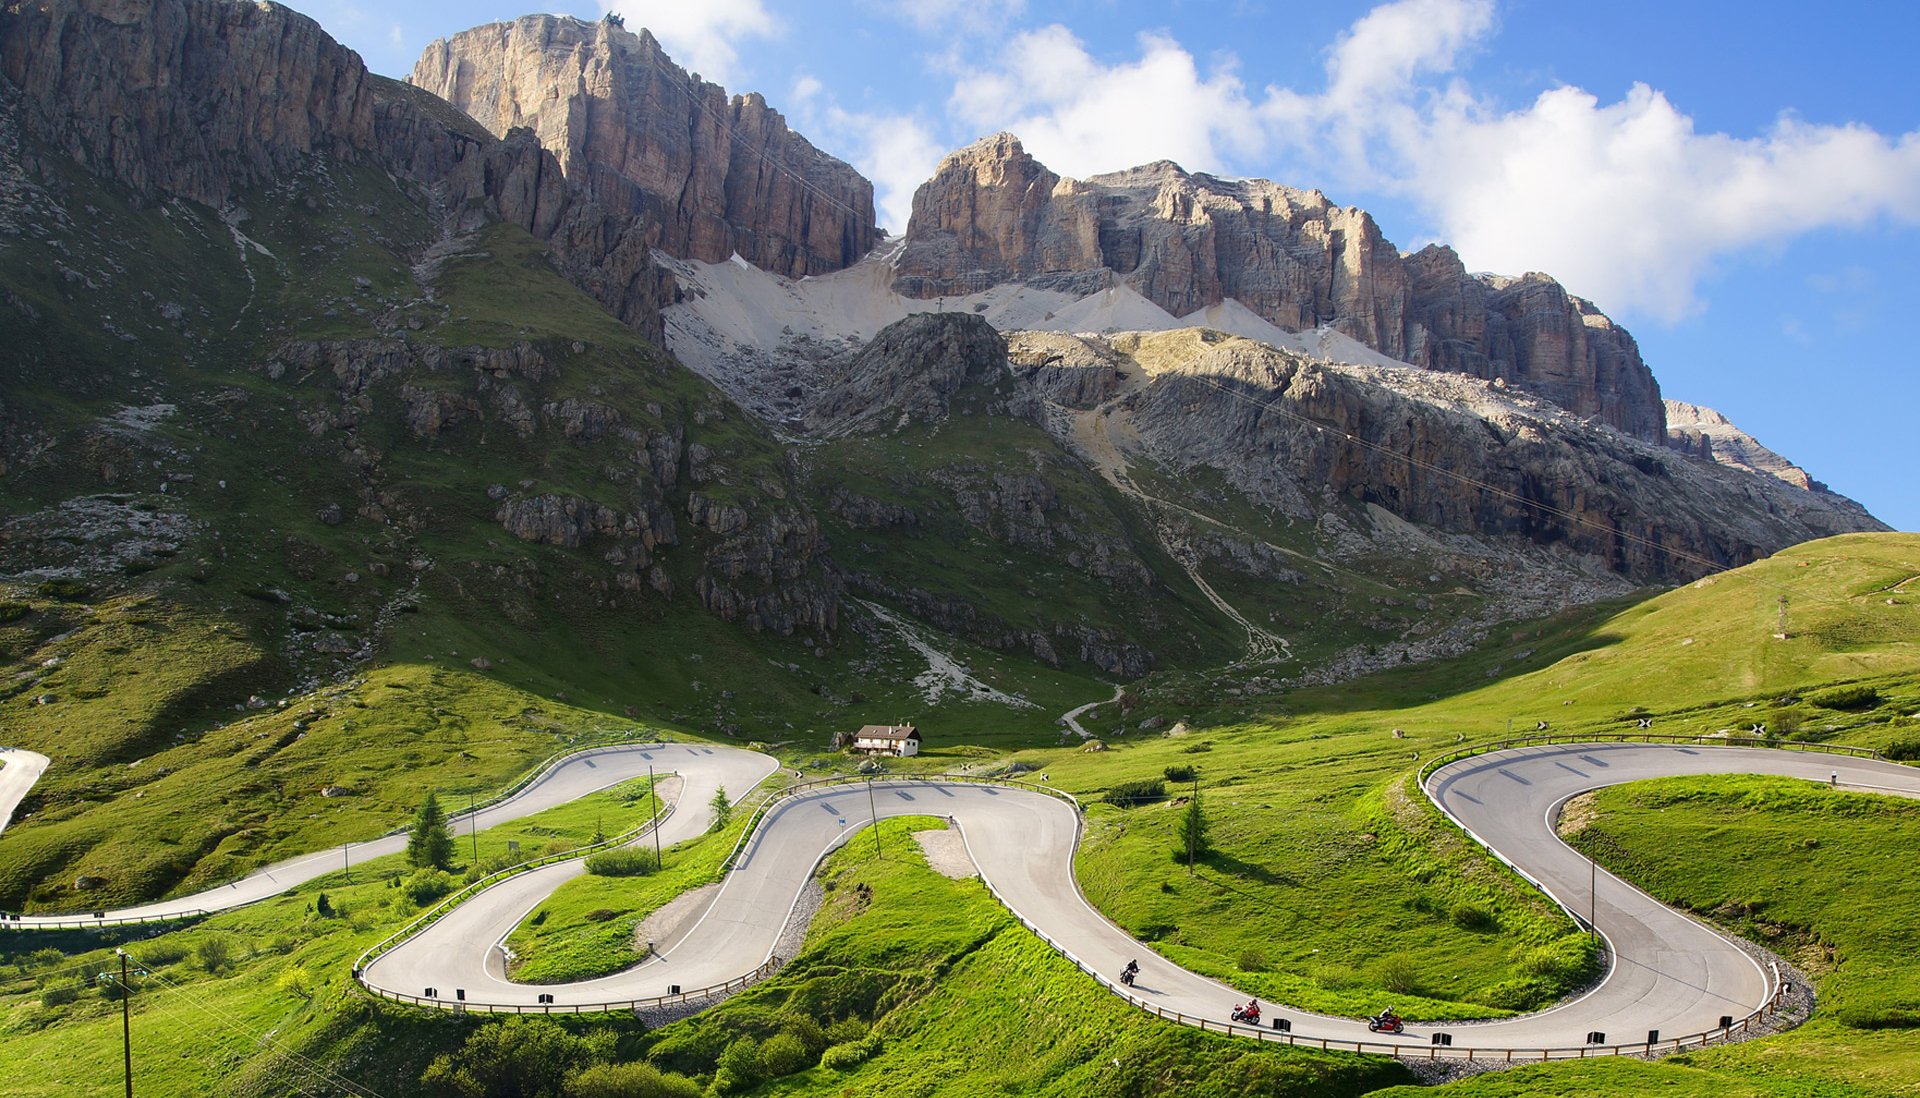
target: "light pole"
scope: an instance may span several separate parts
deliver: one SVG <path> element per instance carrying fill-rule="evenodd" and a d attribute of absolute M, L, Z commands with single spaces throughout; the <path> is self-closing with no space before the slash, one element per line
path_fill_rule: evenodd
<path fill-rule="evenodd" d="M 649 783 L 650 795 L 654 798 L 655 808 L 653 831 L 656 844 L 656 871 L 664 868 L 663 855 L 661 851 L 660 826 L 660 813 L 662 805 L 658 796 L 653 766 L 649 762 Z"/>
<path fill-rule="evenodd" d="M 469 814 L 470 828 L 470 837 L 472 842 L 473 862 L 477 866 L 479 862 L 477 848 L 477 794 L 470 794 L 470 810 Z"/>
<path fill-rule="evenodd" d="M 1590 911 L 1589 924 L 1590 930 L 1597 938 L 1597 867 L 1591 852 L 1589 852 L 1590 878 Z"/>
<path fill-rule="evenodd" d="M 874 795 L 872 778 L 868 777 L 867 781 L 870 803 L 870 813 L 872 817 L 876 848 L 876 857 L 884 860 L 884 855 L 881 846 L 877 814 L 877 803 Z"/>

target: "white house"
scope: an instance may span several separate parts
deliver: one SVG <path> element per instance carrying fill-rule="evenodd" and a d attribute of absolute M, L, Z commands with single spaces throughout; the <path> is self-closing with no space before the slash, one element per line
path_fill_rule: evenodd
<path fill-rule="evenodd" d="M 856 752 L 872 755 L 891 755 L 899 757 L 908 757 L 917 754 L 921 745 L 921 737 L 915 726 L 908 724 L 896 725 L 869 725 L 861 727 L 854 737 L 852 747 Z"/>

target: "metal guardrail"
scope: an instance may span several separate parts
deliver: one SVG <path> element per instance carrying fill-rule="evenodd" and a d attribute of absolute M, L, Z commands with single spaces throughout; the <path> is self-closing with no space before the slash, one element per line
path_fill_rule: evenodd
<path fill-rule="evenodd" d="M 67 929 L 91 929 L 183 921 L 210 916 L 213 911 L 201 907 L 173 913 L 131 917 L 51 916 L 47 917 L 0 915 L 0 930 L 10 930 L 22 932 Z M 29 923 L 22 920 L 28 918 L 37 920 Z"/>
<path fill-rule="evenodd" d="M 0 929 L 21 931 L 100 928 L 174 922 L 210 916 L 233 908 L 216 909 L 195 908 L 172 913 L 133 917 L 121 916 L 110 918 L 82 915 L 26 916 L 38 920 L 31 923 L 18 921 L 9 914 L 0 913 Z M 504 791 L 449 818 L 450 823 L 474 815 L 512 799 L 550 773 L 576 758 L 614 749 L 626 750 L 660 748 L 670 745 L 671 741 L 661 740 L 648 743 L 630 743 L 610 742 L 556 753 L 527 771 Z M 403 824 L 374 838 L 384 838 L 405 832 L 411 824 Z M 575 855 L 575 851 L 549 857 L 560 861 Z M 271 864 L 250 870 L 247 876 L 271 868 Z"/>
<path fill-rule="evenodd" d="M 1084 811 L 1077 798 L 1066 792 L 1039 784 L 1006 779 L 942 773 L 926 775 L 840 776 L 813 780 L 770 791 L 761 797 L 734 847 L 720 865 L 716 875 L 723 876 L 737 867 L 740 855 L 774 809 L 781 803 L 828 787 L 886 783 L 943 784 L 956 782 L 1007 787 L 1037 792 L 1066 801 L 1079 814 Z"/>
<path fill-rule="evenodd" d="M 1703 733 L 1689 735 L 1640 732 L 1636 733 L 1573 733 L 1526 735 L 1456 747 L 1425 763 L 1418 772 L 1417 783 L 1424 790 L 1429 777 L 1440 768 L 1462 759 L 1520 747 L 1604 743 L 1686 744 L 1708 746 L 1751 747 L 1844 755 L 1887 761 L 1879 751 L 1847 745 L 1825 744 L 1747 736 L 1723 736 Z"/>
<path fill-rule="evenodd" d="M 518 1003 L 493 1003 L 408 995 L 362 984 L 366 991 L 382 999 L 417 1006 L 446 1010 L 501 1014 L 578 1014 L 638 1010 L 718 997 L 758 982 L 779 969 L 784 962 L 774 956 L 751 972 L 722 983 L 679 993 L 617 1002 L 588 1004 Z M 527 985 L 536 993 L 541 985 Z"/>
<path fill-rule="evenodd" d="M 354 961 L 353 976 L 370 991 L 383 994 L 365 981 L 364 974 L 366 967 L 381 956 L 427 929 L 464 901 L 510 878 L 555 864 L 588 857 L 595 853 L 616 848 L 638 840 L 665 821 L 674 811 L 676 804 L 663 804 L 647 821 L 618 835 L 600 842 L 545 856 L 502 869 L 470 883 L 446 897 L 398 931 L 362 952 Z"/>

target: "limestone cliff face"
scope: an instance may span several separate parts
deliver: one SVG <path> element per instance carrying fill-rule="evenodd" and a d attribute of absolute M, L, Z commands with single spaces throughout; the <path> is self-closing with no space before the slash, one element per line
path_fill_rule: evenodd
<path fill-rule="evenodd" d="M 1475 279 L 1448 248 L 1431 248 L 1403 258 L 1364 211 L 1335 206 L 1317 191 L 1299 191 L 1262 180 L 1232 181 L 1186 172 L 1168 161 L 1080 181 L 1059 177 L 1034 160 L 1011 135 L 999 134 L 950 155 L 917 194 L 894 285 L 903 294 L 922 297 L 971 293 L 1013 279 L 1083 292 L 1121 281 L 1177 317 L 1233 297 L 1283 329 L 1334 328 L 1393 358 L 1434 369 L 1503 379 L 1651 443 L 1664 439 L 1664 413 L 1657 385 L 1627 332 L 1541 274 L 1514 281 Z"/>
<path fill-rule="evenodd" d="M 331 39 L 314 21 L 277 5 L 216 0 L 28 0 L 0 7 L 0 75 L 22 92 L 31 106 L 26 122 L 36 136 L 98 173 L 121 181 L 140 195 L 177 194 L 218 207 L 234 188 L 270 177 L 313 152 L 354 159 L 372 147 L 374 102 L 368 74 L 357 55 Z"/>
<path fill-rule="evenodd" d="M 649 32 L 635 34 L 609 22 L 537 14 L 472 29 L 428 45 L 410 79 L 472 116 L 498 135 L 527 126 L 556 157 L 568 180 L 588 198 L 615 213 L 639 216 L 652 226 L 650 243 L 678 257 L 721 263 L 735 252 L 758 266 L 793 278 L 847 267 L 871 249 L 876 237 L 872 185 L 849 166 L 815 149 L 757 94 L 735 96 L 676 67 Z"/>
<path fill-rule="evenodd" d="M 1561 545 L 1641 582 L 1671 582 L 1751 560 L 1812 537 L 1885 528 L 1850 500 L 1626 438 L 1549 404 L 1478 381 L 1422 371 L 1321 364 L 1239 337 L 1189 331 L 1092 338 L 1086 355 L 1053 354 L 1035 373 L 1073 372 L 1084 358 L 1135 364 L 1147 379 L 1117 404 L 1148 455 L 1176 470 L 1210 465 L 1260 505 L 1312 522 L 1336 495 L 1357 499 L 1429 528 L 1485 536 L 1518 536 L 1542 545 Z"/>

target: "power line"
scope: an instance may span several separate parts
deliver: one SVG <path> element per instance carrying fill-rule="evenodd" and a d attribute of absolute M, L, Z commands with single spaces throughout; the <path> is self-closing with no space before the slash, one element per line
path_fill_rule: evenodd
<path fill-rule="evenodd" d="M 364 1098 L 385 1098 L 377 1092 L 306 1056 L 279 1039 L 272 1032 L 257 1033 L 244 1023 L 190 990 L 188 986 L 153 971 L 151 977 L 166 985 L 189 1004 L 228 1028 L 246 1036 L 257 1044 L 269 1046 L 294 1065 L 303 1068 L 325 1081 Z"/>

